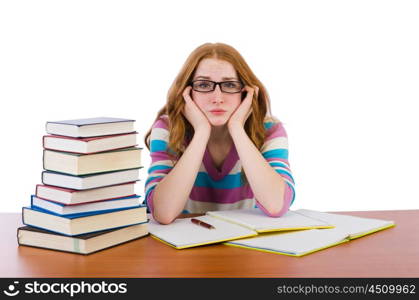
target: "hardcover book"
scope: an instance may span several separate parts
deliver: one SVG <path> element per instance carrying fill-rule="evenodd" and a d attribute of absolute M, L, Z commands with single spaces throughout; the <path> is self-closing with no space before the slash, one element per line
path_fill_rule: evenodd
<path fill-rule="evenodd" d="M 99 212 L 91 212 L 76 214 L 69 216 L 61 216 L 40 208 L 34 207 L 23 207 L 22 212 L 22 220 L 23 224 L 62 234 L 72 236 L 94 232 L 103 230 L 123 227 L 147 222 L 146 207 L 144 204 L 137 207 L 103 213 Z"/>
<path fill-rule="evenodd" d="M 127 183 L 105 187 L 97 188 L 86 190 L 75 190 L 71 189 L 52 186 L 44 185 L 37 185 L 35 195 L 40 198 L 68 205 L 107 200 L 130 196 L 134 195 L 135 182 Z"/>
<path fill-rule="evenodd" d="M 136 146 L 137 144 L 136 138 L 138 133 L 134 131 L 133 133 L 113 135 L 103 136 L 98 137 L 78 138 L 54 135 L 47 135 L 43 136 L 43 145 L 44 149 L 75 153 L 84 154 L 89 154 L 113 150 Z"/>
<path fill-rule="evenodd" d="M 132 147 L 133 148 L 128 148 L 92 154 L 78 154 L 48 150 L 44 150 L 43 161 L 43 166 L 45 170 L 54 171 L 74 175 L 85 175 L 119 170 L 123 170 L 141 167 L 141 152 L 142 148 Z"/>
<path fill-rule="evenodd" d="M 75 175 L 68 174 L 51 171 L 42 171 L 42 183 L 46 185 L 56 186 L 61 187 L 78 190 L 83 190 L 102 187 L 114 185 L 131 182 L 139 181 L 139 171 L 140 168 L 131 169 L 119 171 L 114 171 L 94 174 L 82 175 L 77 176 Z"/>
<path fill-rule="evenodd" d="M 96 117 L 98 118 L 77 119 L 58 121 L 50 121 L 46 123 L 46 132 L 50 134 L 74 137 L 90 137 L 108 135 L 134 132 L 134 124 L 135 120 L 119 118 L 103 117 Z"/>
<path fill-rule="evenodd" d="M 148 231 L 147 223 L 114 229 L 110 229 L 97 232 L 80 235 L 72 237 L 59 234 L 37 228 L 26 226 L 18 228 L 17 234 L 18 244 L 21 245 L 56 250 L 80 254 L 89 254 L 131 241 L 147 235 Z"/>

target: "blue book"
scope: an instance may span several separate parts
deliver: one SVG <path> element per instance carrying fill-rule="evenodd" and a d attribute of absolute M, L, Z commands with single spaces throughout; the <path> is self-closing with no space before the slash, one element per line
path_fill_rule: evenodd
<path fill-rule="evenodd" d="M 92 212 L 97 213 L 101 213 L 115 211 L 124 209 L 137 207 L 140 203 L 140 196 L 136 195 L 132 196 L 124 197 L 108 200 L 103 201 L 91 202 L 81 204 L 71 205 L 67 205 L 60 203 L 36 197 L 36 195 L 31 195 L 31 207 L 39 208 L 47 211 L 53 214 L 69 216 L 78 215 L 81 213 L 88 213 Z"/>
<path fill-rule="evenodd" d="M 107 212 L 96 211 L 67 215 L 60 215 L 35 206 L 22 208 L 22 220 L 23 224 L 65 235 L 72 236 L 100 231 L 102 230 L 118 228 L 131 225 L 147 223 L 146 206 L 142 204 L 135 207 L 129 208 L 119 209 Z"/>

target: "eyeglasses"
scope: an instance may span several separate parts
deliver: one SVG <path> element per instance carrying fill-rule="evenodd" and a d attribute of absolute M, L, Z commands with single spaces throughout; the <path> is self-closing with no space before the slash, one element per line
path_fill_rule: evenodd
<path fill-rule="evenodd" d="M 230 81 L 216 82 L 208 80 L 194 80 L 196 81 L 192 81 L 192 88 L 194 91 L 203 92 L 205 93 L 214 91 L 216 87 L 216 85 L 219 85 L 222 92 L 227 93 L 239 93 L 242 89 L 245 86 L 239 81 Z"/>

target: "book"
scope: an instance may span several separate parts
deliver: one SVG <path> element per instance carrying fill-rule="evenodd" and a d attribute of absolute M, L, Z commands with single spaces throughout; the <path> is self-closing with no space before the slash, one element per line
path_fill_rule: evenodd
<path fill-rule="evenodd" d="M 28 226 L 19 227 L 17 233 L 18 244 L 21 245 L 62 251 L 80 254 L 89 254 L 118 245 L 146 236 L 148 233 L 148 228 L 146 223 L 119 228 L 100 231 L 95 233 L 91 233 L 75 236 L 74 237 L 62 235 L 41 229 Z"/>
<path fill-rule="evenodd" d="M 278 231 L 298 230 L 316 228 L 331 228 L 333 227 L 332 223 L 307 216 L 302 214 L 300 210 L 294 211 L 288 211 L 284 216 L 277 218 L 267 217 L 260 209 L 254 208 L 250 208 L 248 209 L 242 209 L 218 211 L 210 211 L 206 213 L 211 216 L 228 222 L 235 223 L 241 226 L 246 227 L 260 233 Z"/>
<path fill-rule="evenodd" d="M 134 225 L 148 222 L 146 212 L 146 205 L 139 205 L 138 207 L 118 210 L 104 213 L 98 212 L 89 212 L 70 215 L 72 216 L 61 216 L 40 208 L 34 207 L 22 207 L 22 220 L 23 224 L 58 233 L 71 236 L 95 232 L 103 230 L 124 227 L 130 225 Z"/>
<path fill-rule="evenodd" d="M 135 120 L 119 118 L 101 117 L 95 118 L 77 119 L 58 121 L 48 121 L 46 124 L 46 132 L 49 134 L 59 135 L 73 137 L 90 137 L 108 135 L 134 132 L 134 124 Z"/>
<path fill-rule="evenodd" d="M 130 196 L 134 195 L 135 182 L 127 183 L 105 187 L 91 189 L 85 190 L 77 190 L 53 186 L 43 185 L 37 184 L 35 193 L 36 197 L 68 205 L 107 200 Z"/>
<path fill-rule="evenodd" d="M 318 229 L 304 230 L 295 232 L 275 233 L 261 235 L 254 238 L 226 242 L 225 245 L 285 255 L 292 256 L 302 256 L 350 241 L 351 240 L 382 230 L 395 226 L 393 221 L 356 217 L 354 216 L 326 213 L 302 209 L 297 212 L 308 217 L 325 221 L 336 226 L 330 229 Z"/>
<path fill-rule="evenodd" d="M 44 150 L 43 157 L 43 166 L 45 170 L 52 171 L 74 175 L 83 175 L 107 172 L 111 171 L 131 169 L 140 167 L 141 159 L 141 152 L 142 148 L 133 147 L 92 154 L 77 154 L 65 152 L 61 152 L 50 150 Z"/>
<path fill-rule="evenodd" d="M 131 169 L 119 171 L 113 171 L 109 172 L 85 175 L 79 175 L 79 176 L 51 171 L 42 171 L 42 184 L 61 187 L 77 190 L 83 190 L 114 185 L 131 182 L 139 181 L 139 171 L 140 168 Z"/>
<path fill-rule="evenodd" d="M 150 234 L 155 238 L 177 249 L 181 249 L 198 246 L 217 243 L 256 236 L 261 232 L 276 231 L 285 231 L 318 228 L 332 228 L 333 226 L 327 222 L 309 217 L 298 213 L 290 211 L 280 218 L 272 218 L 265 215 L 258 209 L 242 209 L 223 211 L 218 211 L 208 212 L 202 216 L 193 218 L 202 221 L 215 227 L 215 229 L 208 229 L 190 222 L 192 218 L 177 219 L 172 223 L 168 225 L 163 225 L 154 220 L 150 221 L 149 228 Z"/>
<path fill-rule="evenodd" d="M 152 219 L 150 220 L 149 227 L 149 231 L 152 237 L 164 243 L 177 249 L 182 249 L 199 246 L 216 243 L 220 243 L 224 241 L 248 237 L 257 235 L 258 234 L 254 231 L 244 227 L 207 216 L 202 216 L 195 218 L 215 226 L 215 229 L 208 229 L 197 225 L 191 222 L 191 218 L 176 219 L 170 225 L 163 225 Z"/>
<path fill-rule="evenodd" d="M 138 133 L 134 131 L 133 133 L 102 136 L 97 137 L 77 138 L 64 136 L 52 135 L 47 135 L 43 136 L 43 147 L 44 149 L 75 153 L 84 154 L 90 154 L 136 146 L 137 142 L 136 138 Z"/>
<path fill-rule="evenodd" d="M 130 208 L 137 207 L 140 203 L 139 198 L 141 197 L 136 195 L 132 196 L 108 200 L 87 203 L 68 205 L 63 204 L 39 198 L 32 194 L 31 199 L 31 207 L 35 206 L 42 209 L 52 212 L 59 215 L 68 215 L 77 214 L 96 211 L 101 212 L 106 212 L 117 209 Z"/>

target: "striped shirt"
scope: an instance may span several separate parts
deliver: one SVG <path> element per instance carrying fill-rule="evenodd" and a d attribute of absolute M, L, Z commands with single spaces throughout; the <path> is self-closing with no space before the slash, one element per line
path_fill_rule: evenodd
<path fill-rule="evenodd" d="M 205 213 L 206 211 L 223 210 L 258 207 L 267 215 L 277 218 L 287 212 L 295 197 L 294 182 L 288 160 L 288 144 L 286 131 L 281 123 L 265 122 L 266 138 L 261 150 L 263 156 L 269 164 L 285 181 L 284 204 L 282 210 L 274 215 L 269 213 L 255 198 L 249 184 L 244 185 L 241 179 L 242 165 L 235 147 L 234 143 L 224 161 L 220 171 L 216 168 L 207 147 L 204 154 L 202 162 L 189 197 L 185 205 L 183 213 Z M 150 146 L 151 164 L 148 170 L 148 177 L 145 184 L 145 196 L 147 207 L 153 213 L 153 192 L 158 183 L 170 172 L 174 165 L 168 153 L 169 132 L 167 115 L 163 115 L 153 124 L 150 137 Z"/>

